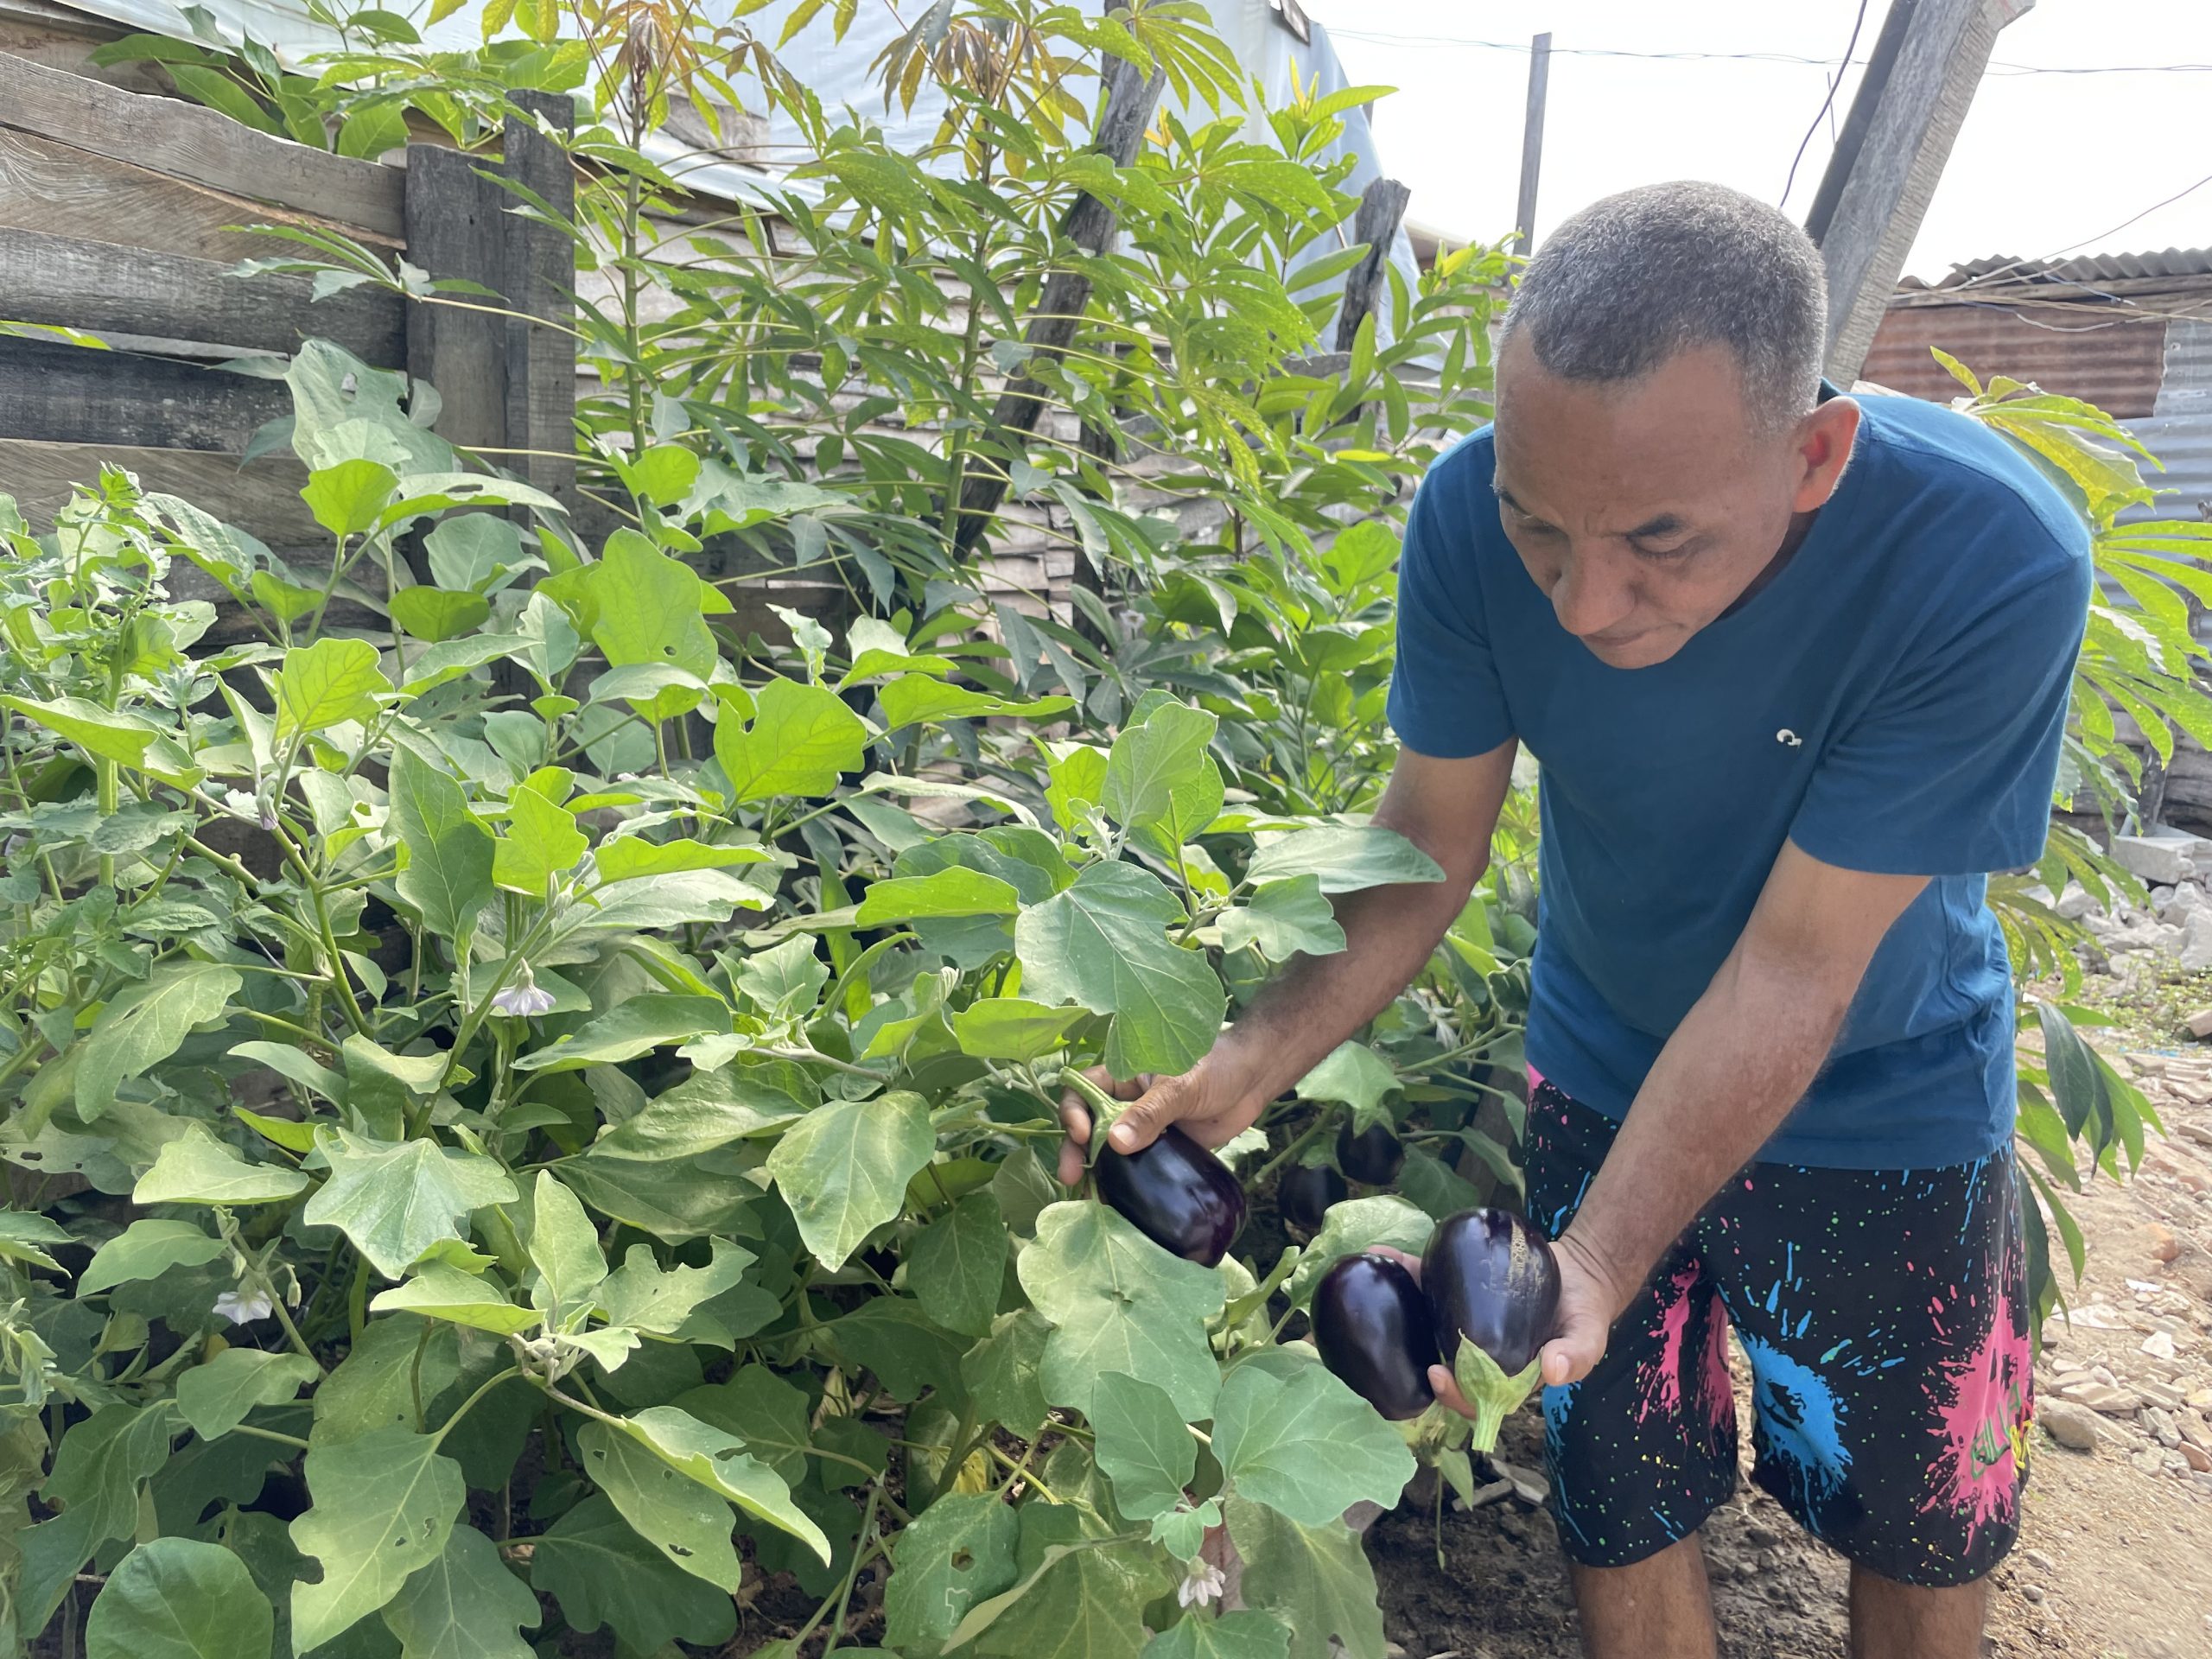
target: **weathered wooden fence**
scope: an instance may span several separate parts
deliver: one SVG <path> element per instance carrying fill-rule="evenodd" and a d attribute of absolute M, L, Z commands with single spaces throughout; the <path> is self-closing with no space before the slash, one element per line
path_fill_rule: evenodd
<path fill-rule="evenodd" d="M 105 465 L 118 465 L 248 530 L 279 551 L 320 546 L 324 538 L 298 497 L 302 470 L 284 454 L 239 463 L 254 431 L 289 410 L 284 385 L 225 367 L 242 356 L 288 353 L 310 334 L 332 339 L 370 365 L 429 378 L 445 396 L 437 430 L 557 495 L 573 497 L 574 352 L 569 334 L 480 312 L 413 306 L 384 289 L 354 289 L 317 302 L 307 277 L 232 275 L 239 258 L 282 253 L 283 243 L 237 228 L 260 223 L 326 227 L 441 276 L 479 282 L 529 315 L 564 319 L 571 308 L 564 242 L 505 207 L 513 199 L 479 169 L 502 170 L 558 207 L 571 196 L 566 158 L 528 122 L 512 119 L 496 162 L 416 144 L 404 168 L 342 157 L 251 130 L 207 108 L 135 93 L 0 53 L 0 320 L 66 327 L 106 340 L 106 351 L 35 338 L 0 336 L 0 484 L 38 524 Z M 547 102 L 538 114 L 566 120 L 567 109 Z"/>

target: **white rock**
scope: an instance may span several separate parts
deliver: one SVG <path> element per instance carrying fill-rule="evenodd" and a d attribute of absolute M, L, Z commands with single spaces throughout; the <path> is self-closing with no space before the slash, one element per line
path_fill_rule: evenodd
<path fill-rule="evenodd" d="M 2195 874 L 2188 841 L 2167 837 L 2114 836 L 2109 851 L 2115 861 L 2143 880 L 2172 886 Z"/>
<path fill-rule="evenodd" d="M 2154 1333 L 2140 1344 L 2140 1351 L 2154 1357 L 2171 1360 L 2176 1357 L 2177 1350 L 2173 1336 L 2167 1332 L 2160 1331 Z"/>
<path fill-rule="evenodd" d="M 2083 920 L 2094 907 L 2094 901 L 2086 888 L 2077 884 L 2070 884 L 2052 906 L 2058 917 L 2067 920 Z"/>
<path fill-rule="evenodd" d="M 2208 903 L 2203 888 L 2196 882 L 2187 882 L 2172 889 L 2171 896 L 2161 904 L 2158 913 L 2161 921 L 2171 925 L 2185 925 L 2189 914 L 2207 910 Z"/>
<path fill-rule="evenodd" d="M 2185 931 L 2181 927 L 2162 924 L 2154 924 L 2156 930 L 2152 949 L 2160 954 L 2171 957 L 2178 957 L 2184 947 Z"/>
<path fill-rule="evenodd" d="M 2212 908 L 2202 908 L 2190 912 L 2183 924 L 2184 938 L 2179 955 L 2181 967 L 2191 971 L 2212 969 Z"/>

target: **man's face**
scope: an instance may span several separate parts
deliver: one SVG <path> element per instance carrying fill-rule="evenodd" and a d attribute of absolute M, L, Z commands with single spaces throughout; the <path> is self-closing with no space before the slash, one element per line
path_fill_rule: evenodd
<path fill-rule="evenodd" d="M 1562 626 L 1609 666 L 1633 670 L 1664 662 L 1733 604 L 1771 563 L 1790 533 L 1794 518 L 1826 500 L 1847 456 L 1857 410 L 1847 407 L 1778 434 L 1760 433 L 1744 406 L 1738 368 L 1724 346 L 1688 348 L 1632 383 L 1568 381 L 1544 369 L 1524 335 L 1510 340 L 1498 361 L 1496 482 L 1502 524 L 1535 583 L 1549 596 Z"/>

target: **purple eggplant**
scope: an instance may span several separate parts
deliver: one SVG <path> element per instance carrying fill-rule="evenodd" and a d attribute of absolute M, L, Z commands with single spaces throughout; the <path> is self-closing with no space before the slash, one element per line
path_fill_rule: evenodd
<path fill-rule="evenodd" d="M 1100 1149 L 1094 1169 L 1098 1195 L 1147 1236 L 1173 1254 L 1211 1268 L 1225 1255 L 1246 1218 L 1246 1202 L 1239 1182 L 1218 1158 L 1171 1124 L 1147 1147 L 1126 1155 L 1107 1147 Z"/>
<path fill-rule="evenodd" d="M 1348 1197 L 1349 1189 L 1343 1175 L 1333 1167 L 1325 1166 L 1294 1166 L 1286 1171 L 1279 1180 L 1276 1200 L 1278 1211 L 1287 1228 L 1294 1234 L 1309 1238 L 1320 1229 L 1326 1210 Z"/>
<path fill-rule="evenodd" d="M 1342 1258 L 1322 1278 L 1313 1294 L 1311 1310 L 1313 1340 L 1326 1367 L 1388 1419 L 1406 1420 L 1421 1414 L 1434 1400 L 1427 1371 L 1439 1358 L 1432 1313 L 1420 1287 L 1400 1262 L 1379 1254 L 1363 1253 Z"/>
<path fill-rule="evenodd" d="M 1445 1357 L 1468 1402 L 1475 1409 L 1474 1447 L 1486 1452 L 1493 1449 L 1503 1419 L 1525 1399 L 1539 1381 L 1539 1351 L 1555 1330 L 1561 1279 L 1551 1246 L 1534 1225 L 1521 1217 L 1497 1210 L 1478 1209 L 1459 1212 L 1440 1224 L 1423 1256 L 1421 1281 Z"/>
<path fill-rule="evenodd" d="M 1379 1123 L 1355 1135 L 1348 1123 L 1338 1134 L 1336 1160 L 1340 1169 L 1351 1180 L 1370 1185 L 1386 1185 L 1395 1179 L 1404 1161 L 1404 1148 L 1388 1124 Z"/>

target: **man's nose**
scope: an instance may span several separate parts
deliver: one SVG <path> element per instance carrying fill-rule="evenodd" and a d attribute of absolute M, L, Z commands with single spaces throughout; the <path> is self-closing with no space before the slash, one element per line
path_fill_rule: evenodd
<path fill-rule="evenodd" d="M 1562 628 L 1580 639 L 1607 632 L 1626 619 L 1635 606 L 1630 584 L 1608 569 L 1606 561 L 1570 552 L 1549 594 Z"/>

